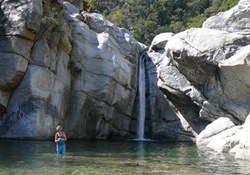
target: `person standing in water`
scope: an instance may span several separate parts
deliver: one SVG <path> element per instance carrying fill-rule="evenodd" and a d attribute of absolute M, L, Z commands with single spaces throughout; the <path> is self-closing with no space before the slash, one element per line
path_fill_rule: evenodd
<path fill-rule="evenodd" d="M 66 145 L 65 142 L 67 139 L 66 135 L 63 131 L 62 127 L 61 126 L 57 126 L 56 131 L 57 129 L 57 133 L 55 134 L 55 138 L 56 146 L 57 154 L 65 154 L 66 149 Z"/>

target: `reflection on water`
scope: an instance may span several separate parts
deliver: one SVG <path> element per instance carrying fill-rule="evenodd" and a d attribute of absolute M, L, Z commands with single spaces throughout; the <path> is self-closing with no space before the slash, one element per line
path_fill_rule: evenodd
<path fill-rule="evenodd" d="M 137 156 L 137 174 L 139 175 L 143 174 L 143 170 L 145 165 L 144 164 L 144 153 L 145 155 L 144 146 L 144 142 L 141 141 L 137 143 L 137 152 L 136 150 Z"/>
<path fill-rule="evenodd" d="M 28 175 L 38 174 L 41 175 L 68 175 L 72 174 L 77 175 L 120 175 L 142 175 L 146 174 L 163 175 L 225 175 L 250 174 L 250 162 L 236 161 L 227 154 L 219 154 L 206 150 L 198 150 L 194 144 L 190 143 L 149 142 L 137 141 L 67 141 L 67 151 L 65 155 L 56 155 L 55 144 L 53 141 L 0 141 L 0 175 Z"/>
<path fill-rule="evenodd" d="M 232 157 L 230 155 L 221 153 L 217 153 L 213 151 L 202 150 L 198 150 L 197 158 L 198 162 L 197 160 L 196 166 L 204 168 L 202 169 L 209 174 L 227 174 L 238 175 L 236 174 L 243 175 L 249 175 L 250 173 L 250 166 L 249 168 L 250 162 L 240 161 L 242 160 L 236 160 Z"/>

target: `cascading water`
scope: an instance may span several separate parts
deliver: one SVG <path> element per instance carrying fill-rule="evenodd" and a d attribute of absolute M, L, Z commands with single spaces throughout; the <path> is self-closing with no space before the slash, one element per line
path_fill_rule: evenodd
<path fill-rule="evenodd" d="M 145 92 L 145 71 L 144 58 L 143 55 L 140 59 L 139 70 L 139 109 L 138 122 L 137 135 L 137 139 L 140 140 L 144 140 L 144 132 L 145 114 L 146 107 Z"/>

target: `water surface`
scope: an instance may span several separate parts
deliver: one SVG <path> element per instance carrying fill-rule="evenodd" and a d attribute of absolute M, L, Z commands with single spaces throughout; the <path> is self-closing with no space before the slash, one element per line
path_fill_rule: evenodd
<path fill-rule="evenodd" d="M 140 175 L 144 174 L 163 175 L 232 175 L 250 174 L 250 163 L 236 160 L 228 154 L 218 154 L 214 152 L 206 150 L 200 150 L 196 148 L 195 144 L 191 143 L 179 143 L 159 142 L 145 141 L 147 142 L 131 141 L 68 141 L 67 144 L 66 154 L 63 156 L 57 156 L 55 152 L 55 143 L 52 141 L 2 141 L 0 143 L 0 175 L 82 175 L 130 175 Z"/>

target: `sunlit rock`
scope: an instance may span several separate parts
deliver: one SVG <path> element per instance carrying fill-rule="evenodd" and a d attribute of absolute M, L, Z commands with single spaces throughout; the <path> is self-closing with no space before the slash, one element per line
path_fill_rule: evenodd
<path fill-rule="evenodd" d="M 227 31 L 231 33 L 235 33 L 235 32 L 243 34 L 248 34 L 249 36 L 250 30 L 250 21 L 249 17 L 250 13 L 250 1 L 248 0 L 240 0 L 240 2 L 236 6 L 225 12 L 221 12 L 218 14 L 206 20 L 203 24 L 203 28 L 207 28 L 225 31 Z"/>
<path fill-rule="evenodd" d="M 66 15 L 67 20 L 72 29 L 73 46 L 72 48 L 71 59 L 81 71 L 74 79 L 72 83 L 72 95 L 69 113 L 66 118 L 65 127 L 71 137 L 76 138 L 105 138 L 110 137 L 125 136 L 129 134 L 129 130 L 132 112 L 136 94 L 137 84 L 137 61 L 139 53 L 142 49 L 140 45 L 127 30 L 118 28 L 98 14 L 83 14 L 90 19 L 88 25 L 83 22 L 78 20 L 69 10 Z"/>
<path fill-rule="evenodd" d="M 101 139 L 127 137 L 131 131 L 131 123 L 137 91 L 137 69 L 140 50 L 147 48 L 142 44 L 137 42 L 128 30 L 119 28 L 98 14 L 80 13 L 79 9 L 67 2 L 57 1 L 23 1 L 16 2 L 5 0 L 1 4 L 3 18 L 1 26 L 1 62 L 0 66 L 1 70 L 0 92 L 1 98 L 0 115 L 0 137 L 5 138 L 47 139 L 53 137 L 56 125 L 62 125 L 69 138 L 96 138 Z"/>
<path fill-rule="evenodd" d="M 153 50 L 157 51 L 165 48 L 166 43 L 174 36 L 174 33 L 167 32 L 169 33 L 162 33 L 156 36 L 155 37 L 151 43 L 151 45 L 149 49 L 149 51 Z"/>

